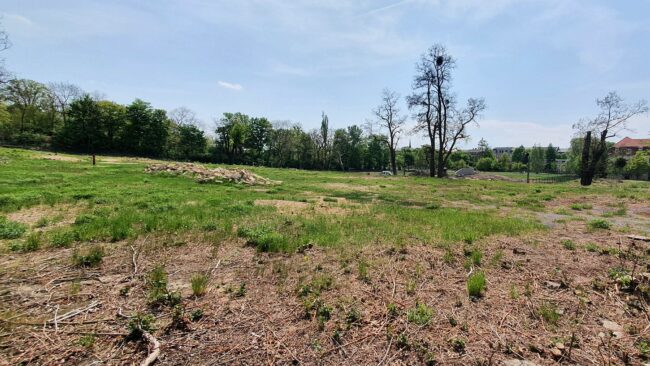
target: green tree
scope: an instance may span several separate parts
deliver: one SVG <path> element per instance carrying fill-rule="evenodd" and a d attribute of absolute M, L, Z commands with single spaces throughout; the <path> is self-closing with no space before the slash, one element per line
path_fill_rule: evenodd
<path fill-rule="evenodd" d="M 549 144 L 545 152 L 546 170 L 549 171 L 554 170 L 555 165 L 557 158 L 557 149 L 551 144 Z"/>
<path fill-rule="evenodd" d="M 518 163 L 523 163 L 524 158 L 526 151 L 526 150 L 523 145 L 520 145 L 520 146 L 514 149 L 511 159 L 513 163 L 520 162 Z"/>
<path fill-rule="evenodd" d="M 532 171 L 536 173 L 540 173 L 544 169 L 545 163 L 545 149 L 538 145 L 534 145 L 530 152 L 530 166 Z"/>
<path fill-rule="evenodd" d="M 647 179 L 650 179 L 650 151 L 637 151 L 635 155 L 626 164 L 624 169 L 626 173 L 637 178 L 640 178 L 645 175 Z"/>
<path fill-rule="evenodd" d="M 153 109 L 150 104 L 139 99 L 137 99 L 126 108 L 126 116 L 127 122 L 122 131 L 121 140 L 121 144 L 131 153 L 141 156 L 150 156 L 155 157 L 162 156 L 165 151 L 167 139 L 169 135 L 169 121 L 164 110 L 157 109 Z"/>
<path fill-rule="evenodd" d="M 101 145 L 102 135 L 100 109 L 95 101 L 89 95 L 86 95 L 74 101 L 69 107 L 66 122 L 57 138 L 59 145 L 64 149 L 92 154 L 97 152 L 98 145 Z"/>
<path fill-rule="evenodd" d="M 247 152 L 250 156 L 249 160 L 252 164 L 257 165 L 264 164 L 266 160 L 265 155 L 269 142 L 271 136 L 271 132 L 273 128 L 271 124 L 267 119 L 262 117 L 263 118 L 251 118 L 249 124 L 247 137 L 245 143 L 245 147 L 247 148 Z"/>

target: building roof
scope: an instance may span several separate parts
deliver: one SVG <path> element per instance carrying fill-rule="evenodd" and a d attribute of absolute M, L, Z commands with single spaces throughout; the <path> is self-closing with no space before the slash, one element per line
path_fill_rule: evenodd
<path fill-rule="evenodd" d="M 635 139 L 627 137 L 625 137 L 614 145 L 615 148 L 623 148 L 638 147 L 636 148 L 645 147 L 650 147 L 650 138 L 646 139 Z"/>

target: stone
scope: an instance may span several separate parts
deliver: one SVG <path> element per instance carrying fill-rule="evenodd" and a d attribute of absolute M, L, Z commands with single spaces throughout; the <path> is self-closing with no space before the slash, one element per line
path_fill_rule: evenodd
<path fill-rule="evenodd" d="M 540 365 L 531 361 L 514 359 L 510 359 L 503 362 L 503 366 L 540 366 Z"/>
<path fill-rule="evenodd" d="M 614 336 L 618 338 L 622 338 L 624 335 L 624 330 L 622 326 L 621 326 L 617 323 L 607 320 L 603 320 L 602 322 L 603 327 L 609 331 L 614 334 Z"/>
<path fill-rule="evenodd" d="M 556 290 L 561 288 L 562 286 L 562 284 L 558 282 L 550 281 L 546 281 L 545 284 L 546 287 L 550 289 L 554 289 Z"/>

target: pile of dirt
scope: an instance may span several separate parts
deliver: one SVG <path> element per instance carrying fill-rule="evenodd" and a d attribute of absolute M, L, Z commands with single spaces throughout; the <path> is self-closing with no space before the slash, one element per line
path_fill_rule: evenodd
<path fill-rule="evenodd" d="M 145 173 L 158 173 L 163 172 L 178 175 L 189 175 L 195 177 L 199 183 L 220 183 L 224 182 L 241 183 L 251 185 L 269 185 L 279 183 L 253 173 L 244 169 L 231 169 L 219 168 L 209 169 L 201 165 L 189 163 L 181 164 L 174 163 L 170 164 L 152 164 L 145 168 Z"/>

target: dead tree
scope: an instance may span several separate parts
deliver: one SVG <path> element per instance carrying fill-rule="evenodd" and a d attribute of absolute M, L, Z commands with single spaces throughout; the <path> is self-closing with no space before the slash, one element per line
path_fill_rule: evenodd
<path fill-rule="evenodd" d="M 373 113 L 381 125 L 388 130 L 388 139 L 387 139 L 389 150 L 391 167 L 393 175 L 397 175 L 396 152 L 397 146 L 406 118 L 400 115 L 400 111 L 397 105 L 400 98 L 398 94 L 387 89 L 384 89 L 382 95 L 382 103 L 373 110 Z"/>

